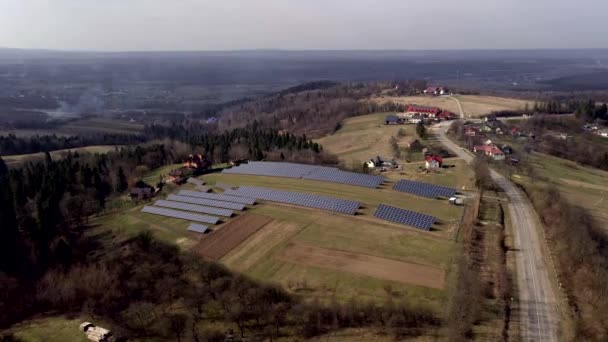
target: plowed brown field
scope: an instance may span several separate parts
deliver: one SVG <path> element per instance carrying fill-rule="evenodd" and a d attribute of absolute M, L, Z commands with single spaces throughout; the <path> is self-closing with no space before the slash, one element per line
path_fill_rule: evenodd
<path fill-rule="evenodd" d="M 204 237 L 198 244 L 193 247 L 194 252 L 206 258 L 216 260 L 221 258 L 254 233 L 274 219 L 264 216 L 247 213 L 229 222 L 219 229 Z"/>

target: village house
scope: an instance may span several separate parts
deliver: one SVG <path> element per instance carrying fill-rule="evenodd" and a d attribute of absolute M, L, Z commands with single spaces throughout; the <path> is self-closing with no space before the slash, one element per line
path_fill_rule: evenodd
<path fill-rule="evenodd" d="M 188 177 L 186 174 L 186 170 L 188 169 L 180 168 L 178 169 L 171 170 L 164 180 L 165 183 L 172 183 L 180 185 L 185 183 Z"/>
<path fill-rule="evenodd" d="M 440 108 L 423 106 L 410 105 L 407 109 L 406 111 L 410 116 L 419 115 L 426 117 L 433 118 L 435 118 L 442 111 Z"/>
<path fill-rule="evenodd" d="M 196 154 L 194 155 L 190 155 L 184 162 L 183 166 L 187 168 L 201 170 L 206 170 L 211 168 L 212 164 L 206 157 L 200 154 Z"/>
<path fill-rule="evenodd" d="M 420 150 L 424 147 L 420 142 L 419 140 L 413 137 L 409 137 L 404 139 L 398 144 L 401 146 L 413 151 L 416 150 Z"/>
<path fill-rule="evenodd" d="M 443 158 L 439 156 L 431 155 L 427 155 L 425 158 L 425 167 L 428 169 L 434 169 L 441 168 L 443 165 Z"/>
<path fill-rule="evenodd" d="M 504 160 L 505 156 L 504 152 L 494 145 L 492 144 L 487 145 L 483 144 L 485 145 L 475 146 L 474 148 L 474 152 L 476 153 L 480 153 L 480 152 L 494 159 L 495 160 Z"/>
<path fill-rule="evenodd" d="M 155 188 L 140 180 L 135 183 L 135 186 L 130 189 L 130 195 L 131 199 L 136 200 L 146 200 L 151 198 L 155 195 L 156 191 Z"/>
<path fill-rule="evenodd" d="M 385 124 L 388 125 L 392 125 L 403 124 L 402 119 L 395 115 L 390 115 L 385 117 Z"/>
<path fill-rule="evenodd" d="M 465 129 L 465 135 L 471 137 L 475 137 L 477 133 L 476 129 L 472 127 L 469 127 Z"/>
<path fill-rule="evenodd" d="M 417 124 L 421 122 L 423 122 L 424 118 L 420 115 L 416 115 L 409 117 L 407 120 L 407 122 L 413 124 Z"/>
<path fill-rule="evenodd" d="M 427 87 L 423 92 L 424 94 L 431 95 L 439 96 L 440 95 L 445 95 L 449 94 L 449 90 L 447 88 L 440 86 L 429 86 L 431 87 Z"/>
<path fill-rule="evenodd" d="M 449 111 L 445 111 L 445 110 L 441 112 L 436 116 L 436 119 L 441 120 L 452 120 L 456 119 L 456 115 L 453 113 Z"/>

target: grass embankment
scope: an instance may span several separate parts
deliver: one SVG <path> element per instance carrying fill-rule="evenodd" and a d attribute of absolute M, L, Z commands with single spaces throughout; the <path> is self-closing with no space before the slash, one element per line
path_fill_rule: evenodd
<path fill-rule="evenodd" d="M 51 151 L 50 154 L 53 159 L 64 158 L 69 152 L 76 153 L 74 152 L 85 153 L 99 153 L 101 154 L 109 152 L 121 147 L 122 146 L 116 145 L 94 145 L 96 146 L 91 146 Z M 3 156 L 3 160 L 9 165 L 16 165 L 24 162 L 42 160 L 45 155 L 44 151 L 39 153 L 23 154 L 19 155 Z"/>

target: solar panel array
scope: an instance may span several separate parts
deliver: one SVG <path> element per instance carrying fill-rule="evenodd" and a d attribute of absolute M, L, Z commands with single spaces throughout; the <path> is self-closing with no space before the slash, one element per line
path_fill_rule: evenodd
<path fill-rule="evenodd" d="M 303 193 L 278 190 L 265 188 L 245 186 L 235 190 L 233 189 L 226 190 L 226 194 L 238 196 L 243 196 L 276 202 L 291 204 L 301 206 L 321 209 L 348 214 L 355 214 L 360 206 L 360 203 L 353 201 L 318 195 Z"/>
<path fill-rule="evenodd" d="M 145 206 L 142 210 L 142 212 L 152 214 L 169 217 L 198 222 L 214 224 L 218 224 L 219 218 L 211 216 L 196 213 L 192 213 L 176 210 L 158 207 L 150 206 Z"/>
<path fill-rule="evenodd" d="M 187 182 L 198 186 L 201 186 L 205 184 L 205 182 L 196 178 L 191 177 L 187 179 Z"/>
<path fill-rule="evenodd" d="M 246 206 L 241 203 L 227 202 L 200 198 L 185 196 L 173 195 L 169 195 L 166 200 L 188 203 L 200 205 L 207 206 L 222 208 L 234 210 L 244 210 Z"/>
<path fill-rule="evenodd" d="M 244 174 L 294 178 L 323 181 L 372 188 L 376 188 L 384 182 L 385 177 L 343 171 L 336 168 L 301 164 L 273 162 L 251 162 L 229 169 L 225 169 L 221 172 L 231 174 Z"/>
<path fill-rule="evenodd" d="M 230 217 L 234 214 L 231 210 L 227 209 L 212 207 L 204 206 L 193 204 L 172 201 L 162 200 L 158 200 L 153 204 L 156 206 L 182 210 L 201 213 L 219 216 Z"/>
<path fill-rule="evenodd" d="M 185 196 L 216 200 L 220 201 L 240 203 L 248 205 L 252 205 L 256 203 L 255 198 L 246 198 L 242 197 L 230 196 L 227 194 L 212 194 L 195 191 L 185 190 L 181 190 L 177 195 Z"/>
<path fill-rule="evenodd" d="M 380 204 L 374 214 L 374 216 L 381 219 L 398 223 L 429 231 L 436 220 L 435 217 L 411 211 L 382 204 Z"/>
<path fill-rule="evenodd" d="M 455 195 L 457 191 L 456 189 L 448 187 L 425 183 L 412 181 L 408 180 L 400 180 L 394 185 L 393 189 L 397 191 L 409 193 L 420 196 L 425 197 L 431 198 L 446 197 L 451 197 Z"/>
<path fill-rule="evenodd" d="M 208 226 L 204 225 L 197 224 L 191 223 L 193 224 L 190 224 L 187 230 L 190 231 L 203 234 L 206 233 L 209 228 Z"/>

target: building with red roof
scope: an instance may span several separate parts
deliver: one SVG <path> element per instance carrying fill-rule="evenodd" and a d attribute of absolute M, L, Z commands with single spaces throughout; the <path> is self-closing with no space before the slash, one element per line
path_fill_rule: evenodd
<path fill-rule="evenodd" d="M 433 155 L 427 155 L 425 158 L 425 165 L 427 169 L 434 169 L 439 168 L 443 166 L 443 158 L 439 156 Z"/>
<path fill-rule="evenodd" d="M 475 153 L 479 153 L 479 152 L 483 153 L 487 156 L 491 157 L 495 160 L 503 160 L 505 159 L 505 155 L 503 151 L 496 146 L 492 144 L 487 144 L 489 145 L 482 145 L 476 146 L 474 147 L 474 151 Z"/>
<path fill-rule="evenodd" d="M 425 116 L 434 118 L 435 117 L 442 112 L 441 108 L 424 106 L 410 105 L 407 110 L 408 113 L 412 115 L 416 114 L 423 115 Z"/>

